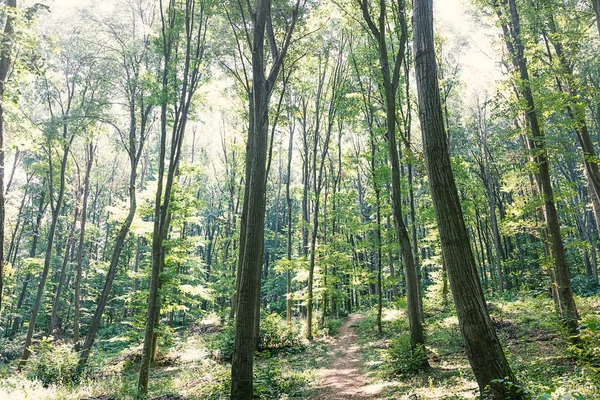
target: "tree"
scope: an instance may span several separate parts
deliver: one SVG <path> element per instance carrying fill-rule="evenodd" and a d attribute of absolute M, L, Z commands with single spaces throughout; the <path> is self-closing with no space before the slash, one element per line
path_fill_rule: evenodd
<path fill-rule="evenodd" d="M 418 95 L 419 113 L 427 170 L 444 259 L 458 316 L 461 333 L 465 341 L 466 351 L 482 395 L 489 389 L 493 398 L 525 399 L 524 395 L 519 391 L 520 387 L 506 359 L 487 311 L 485 300 L 477 272 L 463 217 L 461 206 L 449 156 L 447 139 L 444 127 L 433 38 L 433 0 L 415 0 L 413 4 L 414 60 Z M 513 384 L 504 384 L 505 380 Z"/>
<path fill-rule="evenodd" d="M 6 85 L 13 62 L 13 57 L 14 25 L 15 21 L 17 4 L 17 0 L 6 0 L 6 12 L 8 13 L 1 42 L 0 55 L 0 312 L 2 308 L 3 283 L 4 279 L 4 266 L 5 212 L 4 170 L 5 150 L 4 131 L 5 127 L 4 114 L 5 91 Z"/>
<path fill-rule="evenodd" d="M 291 15 L 281 43 L 277 42 L 271 17 L 271 0 L 257 0 L 253 9 L 250 1 L 246 4 L 248 8 L 244 11 L 245 6 L 238 0 L 238 5 L 243 21 L 247 45 L 251 50 L 252 71 L 251 76 L 251 88 L 246 74 L 245 84 L 249 105 L 249 125 L 246 152 L 245 192 L 242 211 L 239 246 L 239 258 L 236 314 L 234 352 L 232 363 L 232 379 L 231 396 L 232 400 L 244 400 L 253 398 L 253 358 L 260 315 L 259 311 L 260 281 L 263 261 L 266 180 L 267 137 L 269 129 L 269 102 L 273 89 L 292 39 L 292 35 L 297 21 L 300 4 L 299 0 L 293 6 Z M 271 52 L 271 64 L 268 74 L 264 52 L 266 38 Z M 246 20 L 246 11 L 251 21 Z"/>
<path fill-rule="evenodd" d="M 557 289 L 561 318 L 573 335 L 577 332 L 578 313 L 573 296 L 569 269 L 561 233 L 559 220 L 550 175 L 550 169 L 545 142 L 545 135 L 540 125 L 535 104 L 529 76 L 528 64 L 525 54 L 525 48 L 522 38 L 520 19 L 515 0 L 503 0 L 500 4 L 499 0 L 494 0 L 493 6 L 500 19 L 506 45 L 509 52 L 514 70 L 518 73 L 519 79 L 518 89 L 526 105 L 525 113 L 531 138 L 527 140 L 529 148 L 532 153 L 538 169 L 536 176 L 538 186 L 544 202 L 544 215 L 547 227 L 547 232 L 551 245 L 555 268 Z"/>
<path fill-rule="evenodd" d="M 99 81 L 96 75 L 98 66 L 87 50 L 82 48 L 79 39 L 74 38 L 68 43 L 69 47 L 60 55 L 58 60 L 53 60 L 62 70 L 62 76 L 56 80 L 46 74 L 42 76 L 43 95 L 48 108 L 49 120 L 45 123 L 43 128 L 45 136 L 45 150 L 48 166 L 48 174 L 49 202 L 51 210 L 51 222 L 48 234 L 48 242 L 44 261 L 44 265 L 31 315 L 20 363 L 20 367 L 24 366 L 31 353 L 30 347 L 38 316 L 52 259 L 52 253 L 59 216 L 63 208 L 66 188 L 66 178 L 70 151 L 75 139 L 95 119 L 90 119 L 89 115 L 105 105 L 103 86 L 98 86 Z M 72 58 L 71 51 L 75 54 Z"/>
<path fill-rule="evenodd" d="M 175 0 L 169 0 L 166 11 L 161 0 L 160 5 L 161 27 L 161 44 L 163 67 L 161 72 L 160 135 L 158 178 L 154 209 L 154 224 L 152 240 L 152 264 L 148 302 L 148 309 L 138 384 L 138 389 L 143 395 L 148 393 L 149 364 L 154 358 L 157 347 L 157 336 L 155 329 L 160 317 L 159 293 L 160 289 L 160 274 L 164 271 L 165 249 L 164 242 L 168 237 L 172 212 L 170 207 L 173 185 L 179 171 L 183 140 L 195 93 L 202 81 L 204 72 L 203 67 L 206 44 L 206 30 L 209 14 L 207 5 L 204 1 L 190 0 L 180 3 Z M 178 68 L 183 71 L 181 78 L 170 73 Z M 170 140 L 170 148 L 167 153 L 167 143 L 169 124 L 171 129 Z M 172 124 L 170 120 L 170 113 L 174 114 Z"/>
<path fill-rule="evenodd" d="M 376 40 L 383 83 L 384 100 L 386 116 L 386 138 L 388 145 L 389 158 L 391 174 L 392 208 L 395 227 L 397 236 L 400 242 L 400 247 L 405 266 L 405 274 L 407 293 L 407 305 L 411 334 L 411 343 L 414 348 L 425 346 L 425 336 L 421 320 L 419 280 L 412 246 L 407 228 L 403 218 L 400 180 L 400 165 L 396 135 L 398 119 L 396 113 L 397 101 L 397 93 L 400 82 L 400 74 L 403 64 L 406 60 L 406 46 L 408 38 L 408 31 L 406 21 L 404 0 L 399 0 L 394 9 L 397 14 L 395 22 L 400 33 L 400 37 L 396 54 L 392 54 L 391 65 L 387 40 L 388 33 L 388 26 L 387 5 L 385 0 L 379 0 L 379 14 L 376 25 L 371 16 L 369 0 L 357 0 L 361 9 L 363 17 L 372 36 Z M 422 361 L 423 366 L 429 366 L 425 357 Z"/>
<path fill-rule="evenodd" d="M 116 48 L 121 62 L 118 70 L 123 71 L 124 78 L 119 84 L 121 94 L 125 99 L 128 115 L 128 129 L 123 129 L 113 121 L 107 121 L 116 131 L 120 140 L 128 155 L 129 167 L 128 194 L 129 205 L 127 214 L 120 227 L 116 236 L 105 281 L 93 315 L 88 326 L 86 338 L 81 349 L 79 361 L 79 371 L 83 370 L 96 337 L 111 291 L 118 264 L 137 209 L 138 166 L 143 154 L 144 147 L 149 134 L 153 116 L 152 112 L 155 105 L 152 96 L 143 79 L 143 75 L 147 72 L 153 71 L 153 59 L 150 53 L 149 32 L 142 32 L 140 37 L 136 37 L 134 31 L 129 41 L 115 35 L 121 36 L 117 26 L 109 25 L 113 37 L 120 46 Z M 86 216 L 82 220 L 77 266 L 75 293 L 74 339 L 77 345 L 79 337 L 79 308 L 80 296 L 77 283 L 80 279 L 83 267 L 82 263 Z M 93 143 L 89 143 L 89 148 L 88 169 L 90 168 L 94 150 Z M 140 8 L 137 12 L 143 22 L 148 11 Z M 86 184 L 89 184 L 89 171 L 86 171 Z M 84 208 L 87 208 L 84 189 Z"/>

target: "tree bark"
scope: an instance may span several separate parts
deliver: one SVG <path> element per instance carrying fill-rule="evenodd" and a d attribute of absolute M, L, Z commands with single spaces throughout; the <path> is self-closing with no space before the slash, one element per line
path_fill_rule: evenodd
<path fill-rule="evenodd" d="M 414 0 L 413 7 L 414 56 L 420 117 L 425 157 L 436 218 L 440 236 L 442 250 L 455 303 L 461 332 L 465 341 L 466 351 L 482 395 L 489 389 L 494 398 L 524 399 L 524 395 L 517 392 L 519 387 L 506 359 L 487 311 L 485 300 L 477 272 L 463 216 L 457 189 L 452 170 L 444 126 L 437 73 L 433 33 L 433 0 Z M 497 379 L 511 381 L 514 386 L 492 381 Z"/>

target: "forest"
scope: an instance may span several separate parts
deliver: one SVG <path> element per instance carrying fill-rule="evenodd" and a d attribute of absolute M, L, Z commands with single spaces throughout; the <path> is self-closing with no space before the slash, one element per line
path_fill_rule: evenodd
<path fill-rule="evenodd" d="M 308 400 L 369 399 L 600 399 L 600 160 L 600 0 L 0 0 L 0 399 Z"/>

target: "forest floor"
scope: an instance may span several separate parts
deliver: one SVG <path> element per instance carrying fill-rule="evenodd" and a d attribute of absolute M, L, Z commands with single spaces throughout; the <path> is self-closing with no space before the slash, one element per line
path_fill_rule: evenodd
<path fill-rule="evenodd" d="M 383 335 L 377 334 L 375 309 L 363 310 L 343 320 L 327 319 L 314 341 L 309 342 L 298 336 L 284 347 L 257 353 L 255 375 L 256 400 L 424 400 L 477 399 L 478 388 L 468 363 L 456 316 L 451 303 L 444 307 L 431 300 L 426 303 L 427 356 L 431 369 L 421 370 L 411 355 L 405 306 L 401 298 L 393 307 L 383 309 Z M 600 296 L 577 298 L 581 319 L 581 347 L 572 346 L 559 325 L 551 298 L 523 296 L 519 298 L 489 300 L 488 306 L 501 343 L 520 383 L 531 392 L 531 400 L 568 399 L 600 399 Z M 77 363 L 69 342 L 46 342 L 36 350 L 31 363 L 22 374 L 15 373 L 15 362 L 0 362 L 0 400 L 46 399 L 51 400 L 131 400 L 136 399 L 140 336 L 128 335 L 124 329 L 118 336 L 108 330 L 98 342 L 91 364 L 92 371 L 85 380 L 76 383 L 69 380 L 68 370 Z M 164 400 L 227 400 L 229 391 L 230 357 L 233 330 L 214 316 L 170 334 L 170 342 L 161 344 L 165 351 L 151 370 L 150 398 Z M 13 346 L 18 357 L 21 342 L 1 339 L 0 354 L 6 354 Z M 292 325 L 299 336 L 304 321 L 298 320 Z M 281 327 L 275 324 L 269 332 L 281 331 Z"/>
<path fill-rule="evenodd" d="M 359 353 L 358 336 L 356 330 L 360 321 L 364 320 L 364 315 L 353 314 L 345 321 L 331 345 L 330 352 L 334 357 L 330 365 L 318 371 L 320 382 L 316 393 L 311 396 L 308 400 L 367 400 L 380 399 L 381 386 L 376 384 L 370 384 L 365 372 L 365 365 Z"/>

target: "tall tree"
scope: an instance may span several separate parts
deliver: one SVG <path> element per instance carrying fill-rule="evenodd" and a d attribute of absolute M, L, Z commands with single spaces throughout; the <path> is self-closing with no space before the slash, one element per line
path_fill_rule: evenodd
<path fill-rule="evenodd" d="M 164 241 L 168 238 L 171 216 L 170 206 L 174 182 L 179 172 L 179 165 L 181 157 L 183 140 L 192 108 L 192 101 L 204 75 L 204 59 L 206 44 L 206 31 L 209 14 L 206 3 L 202 0 L 188 0 L 181 2 L 169 0 L 166 10 L 160 0 L 161 32 L 163 70 L 161 72 L 160 128 L 157 188 L 155 197 L 154 222 L 152 241 L 152 263 L 148 301 L 148 309 L 138 384 L 139 391 L 143 394 L 148 393 L 149 364 L 154 357 L 157 346 L 157 334 L 155 330 L 160 318 L 160 275 L 163 271 L 166 251 Z M 182 72 L 181 77 L 173 76 L 172 71 L 180 68 Z M 171 148 L 167 150 L 167 139 Z"/>
<path fill-rule="evenodd" d="M 4 117 L 5 109 L 5 97 L 6 85 L 13 62 L 13 57 L 14 27 L 16 15 L 17 0 L 7 0 L 5 11 L 8 15 L 7 16 L 1 41 L 0 56 L 0 312 L 2 308 L 3 285 L 4 279 L 4 262 L 5 214 L 4 166 L 5 164 L 5 115 Z"/>
<path fill-rule="evenodd" d="M 408 32 L 405 12 L 406 6 L 404 0 L 398 0 L 393 9 L 397 14 L 393 23 L 397 25 L 396 29 L 401 33 L 396 53 L 389 57 L 388 40 L 390 19 L 387 12 L 388 6 L 385 0 L 379 0 L 379 13 L 376 23 L 371 15 L 371 5 L 369 0 L 357 0 L 368 28 L 377 44 L 383 87 L 386 118 L 386 138 L 388 145 L 389 159 L 391 175 L 392 209 L 394 222 L 404 263 L 407 295 L 407 311 L 410 325 L 411 343 L 413 348 L 425 346 L 425 335 L 421 320 L 420 301 L 420 284 L 415 260 L 409 234 L 404 219 L 402 208 L 402 200 L 400 164 L 396 134 L 398 121 L 397 114 L 397 94 L 400 83 L 400 75 L 402 66 L 406 59 L 406 46 L 408 39 Z M 425 357 L 422 361 L 424 366 L 429 365 Z"/>
<path fill-rule="evenodd" d="M 417 84 L 419 111 L 427 170 L 444 259 L 458 316 L 460 329 L 464 340 L 468 357 L 483 397 L 486 390 L 490 391 L 493 398 L 506 399 L 525 399 L 506 359 L 489 316 L 466 229 L 459 197 L 450 160 L 446 133 L 444 127 L 435 53 L 433 30 L 433 0 L 414 0 L 413 5 L 414 58 Z M 510 385 L 502 382 L 511 381 Z"/>
<path fill-rule="evenodd" d="M 521 29 L 520 17 L 515 0 L 493 0 L 493 6 L 501 22 L 505 43 L 510 54 L 513 67 L 519 78 L 517 87 L 526 105 L 525 111 L 530 137 L 527 141 L 536 163 L 538 170 L 536 175 L 538 187 L 544 203 L 544 215 L 552 251 L 561 317 L 564 323 L 574 335 L 577 331 L 578 314 L 574 299 L 565 249 L 561 233 L 560 224 L 553 191 L 544 132 L 540 124 L 530 80 L 528 66 Z"/>
<path fill-rule="evenodd" d="M 267 144 L 269 128 L 269 102 L 273 89 L 292 39 L 292 35 L 298 18 L 300 0 L 293 5 L 291 17 L 286 22 L 287 28 L 284 32 L 282 42 L 278 44 L 271 15 L 271 0 L 256 0 L 253 6 L 249 0 L 244 6 L 242 1 L 237 2 L 243 20 L 244 32 L 251 55 L 252 72 L 250 77 L 246 74 L 245 84 L 249 105 L 249 124 L 246 154 L 245 190 L 240 228 L 238 277 L 234 351 L 232 363 L 232 373 L 231 400 L 250 400 L 253 396 L 253 359 L 260 314 L 260 284 L 264 246 L 264 228 L 266 200 L 266 174 Z M 271 55 L 271 65 L 267 73 L 267 60 L 265 60 L 265 39 L 267 39 Z M 246 20 L 246 12 L 250 21 Z"/>
<path fill-rule="evenodd" d="M 106 307 L 123 249 L 137 209 L 138 166 L 143 154 L 144 147 L 148 137 L 152 123 L 152 112 L 155 104 L 151 98 L 152 94 L 143 81 L 143 75 L 149 72 L 153 72 L 153 61 L 150 54 L 149 43 L 150 32 L 140 32 L 140 37 L 136 37 L 136 32 L 132 32 L 131 42 L 121 36 L 111 38 L 118 42 L 117 53 L 120 61 L 119 70 L 123 71 L 124 79 L 119 83 L 128 113 L 128 129 L 122 129 L 112 121 L 106 121 L 115 129 L 128 156 L 129 165 L 128 196 L 129 201 L 127 215 L 119 227 L 110 256 L 110 262 L 100 297 L 97 302 L 96 308 L 88 326 L 86 338 L 81 349 L 78 368 L 80 372 L 86 364 Z M 152 16 L 148 15 L 148 11 L 141 9 L 132 9 L 132 15 L 139 15 L 142 23 L 146 19 L 151 20 Z M 84 238 L 82 232 L 80 238 L 80 245 L 78 257 L 77 275 L 81 274 L 82 265 L 79 260 L 83 251 L 82 242 Z M 76 298 L 76 309 L 75 332 L 79 331 L 79 312 L 77 305 L 80 299 Z M 115 35 L 119 35 L 119 31 L 114 25 L 109 25 L 110 31 Z M 75 297 L 79 296 L 76 285 Z M 82 220 L 82 231 L 86 229 Z M 91 146 L 89 152 L 93 150 Z"/>
<path fill-rule="evenodd" d="M 312 213 L 313 219 L 311 227 L 309 269 L 307 297 L 307 323 L 306 330 L 308 339 L 313 340 L 312 330 L 313 312 L 314 301 L 313 296 L 314 275 L 317 247 L 317 239 L 319 226 L 321 195 L 324 185 L 324 172 L 325 164 L 329 150 L 332 132 L 335 125 L 336 116 L 338 112 L 339 104 L 345 72 L 343 67 L 344 59 L 345 38 L 342 37 L 333 69 L 330 73 L 328 85 L 324 88 L 326 78 L 328 74 L 329 50 L 325 53 L 324 57 L 320 58 L 318 80 L 315 97 L 314 124 L 312 128 L 313 134 L 312 152 L 310 156 L 305 155 L 305 157 L 312 160 L 312 179 L 314 201 Z M 323 100 L 324 96 L 329 96 L 326 106 L 326 121 L 322 121 L 324 117 Z"/>

